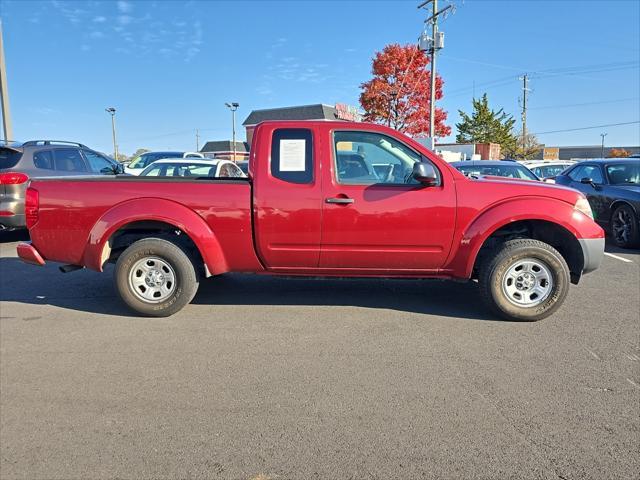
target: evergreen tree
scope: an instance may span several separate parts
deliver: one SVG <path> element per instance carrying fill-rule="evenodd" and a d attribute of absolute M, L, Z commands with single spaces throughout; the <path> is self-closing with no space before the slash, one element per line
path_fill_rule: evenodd
<path fill-rule="evenodd" d="M 501 145 L 501 151 L 506 152 L 515 150 L 517 141 L 513 133 L 513 128 L 515 121 L 512 116 L 506 114 L 502 108 L 497 111 L 490 109 L 486 92 L 480 99 L 473 99 L 473 113 L 469 115 L 460 110 L 461 122 L 456 124 L 458 132 L 456 138 L 456 142 L 461 143 L 496 143 Z"/>

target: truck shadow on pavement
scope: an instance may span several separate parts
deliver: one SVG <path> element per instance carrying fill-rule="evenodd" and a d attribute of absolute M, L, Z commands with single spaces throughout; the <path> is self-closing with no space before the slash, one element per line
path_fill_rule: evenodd
<path fill-rule="evenodd" d="M 201 281 L 199 290 L 191 304 L 197 305 L 252 306 L 349 306 L 370 309 L 388 309 L 403 312 L 477 320 L 498 320 L 481 303 L 478 289 L 474 283 L 459 283 L 431 280 L 359 279 L 313 279 L 284 278 L 255 275 L 228 274 Z M 86 270 L 65 274 L 60 273 L 54 264 L 38 267 L 25 264 L 15 257 L 1 257 L 0 262 L 0 301 L 36 305 L 51 305 L 62 308 L 103 315 L 136 317 L 121 302 L 114 291 L 111 266 L 102 274 Z M 20 316 L 4 303 L 0 309 L 0 317 L 13 317 Z M 189 305 L 176 316 L 189 315 Z"/>

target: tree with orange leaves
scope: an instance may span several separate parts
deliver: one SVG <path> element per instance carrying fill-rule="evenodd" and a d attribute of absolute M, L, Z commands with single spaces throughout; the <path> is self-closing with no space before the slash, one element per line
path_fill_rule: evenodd
<path fill-rule="evenodd" d="M 611 158 L 625 158 L 630 156 L 630 152 L 626 150 L 621 148 L 621 149 L 614 148 L 609 151 L 609 153 L 608 157 Z"/>
<path fill-rule="evenodd" d="M 361 85 L 360 103 L 365 112 L 364 120 L 387 125 L 401 132 L 414 136 L 422 135 L 429 136 L 430 104 L 430 72 L 427 68 L 430 62 L 428 56 L 415 45 L 389 44 L 382 51 L 375 54 L 372 65 L 373 78 Z M 451 128 L 444 123 L 448 114 L 440 108 L 435 109 L 435 137 L 442 137 L 451 134 Z M 436 101 L 443 97 L 442 91 L 443 81 L 440 76 L 436 76 Z"/>

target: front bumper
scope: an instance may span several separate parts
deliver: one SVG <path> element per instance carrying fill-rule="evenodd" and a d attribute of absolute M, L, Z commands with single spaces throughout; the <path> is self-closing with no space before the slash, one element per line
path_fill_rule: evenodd
<path fill-rule="evenodd" d="M 36 265 L 41 266 L 45 265 L 45 261 L 40 254 L 30 242 L 24 242 L 17 245 L 17 254 L 21 260 L 27 263 Z"/>
<path fill-rule="evenodd" d="M 583 274 L 589 273 L 599 268 L 603 258 L 605 245 L 605 237 L 600 238 L 586 239 L 578 239 L 582 249 L 584 261 Z"/>

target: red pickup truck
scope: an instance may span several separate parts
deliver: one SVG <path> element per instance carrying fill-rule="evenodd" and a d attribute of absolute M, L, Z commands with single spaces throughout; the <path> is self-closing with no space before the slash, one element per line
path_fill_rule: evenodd
<path fill-rule="evenodd" d="M 482 297 L 495 313 L 508 319 L 532 321 L 547 317 L 562 305 L 570 285 L 600 265 L 604 249 L 604 232 L 593 220 L 589 204 L 579 191 L 538 182 L 497 178 L 469 179 L 414 140 L 384 126 L 346 122 L 264 122 L 255 129 L 247 179 L 131 177 L 69 177 L 32 180 L 26 195 L 26 217 L 32 242 L 18 245 L 18 255 L 25 261 L 41 265 L 47 260 L 64 263 L 63 272 L 83 267 L 101 272 L 107 263 L 115 263 L 115 286 L 124 303 L 142 315 L 171 316 L 193 300 L 200 278 L 231 272 L 294 276 L 389 277 L 477 280 Z"/>

